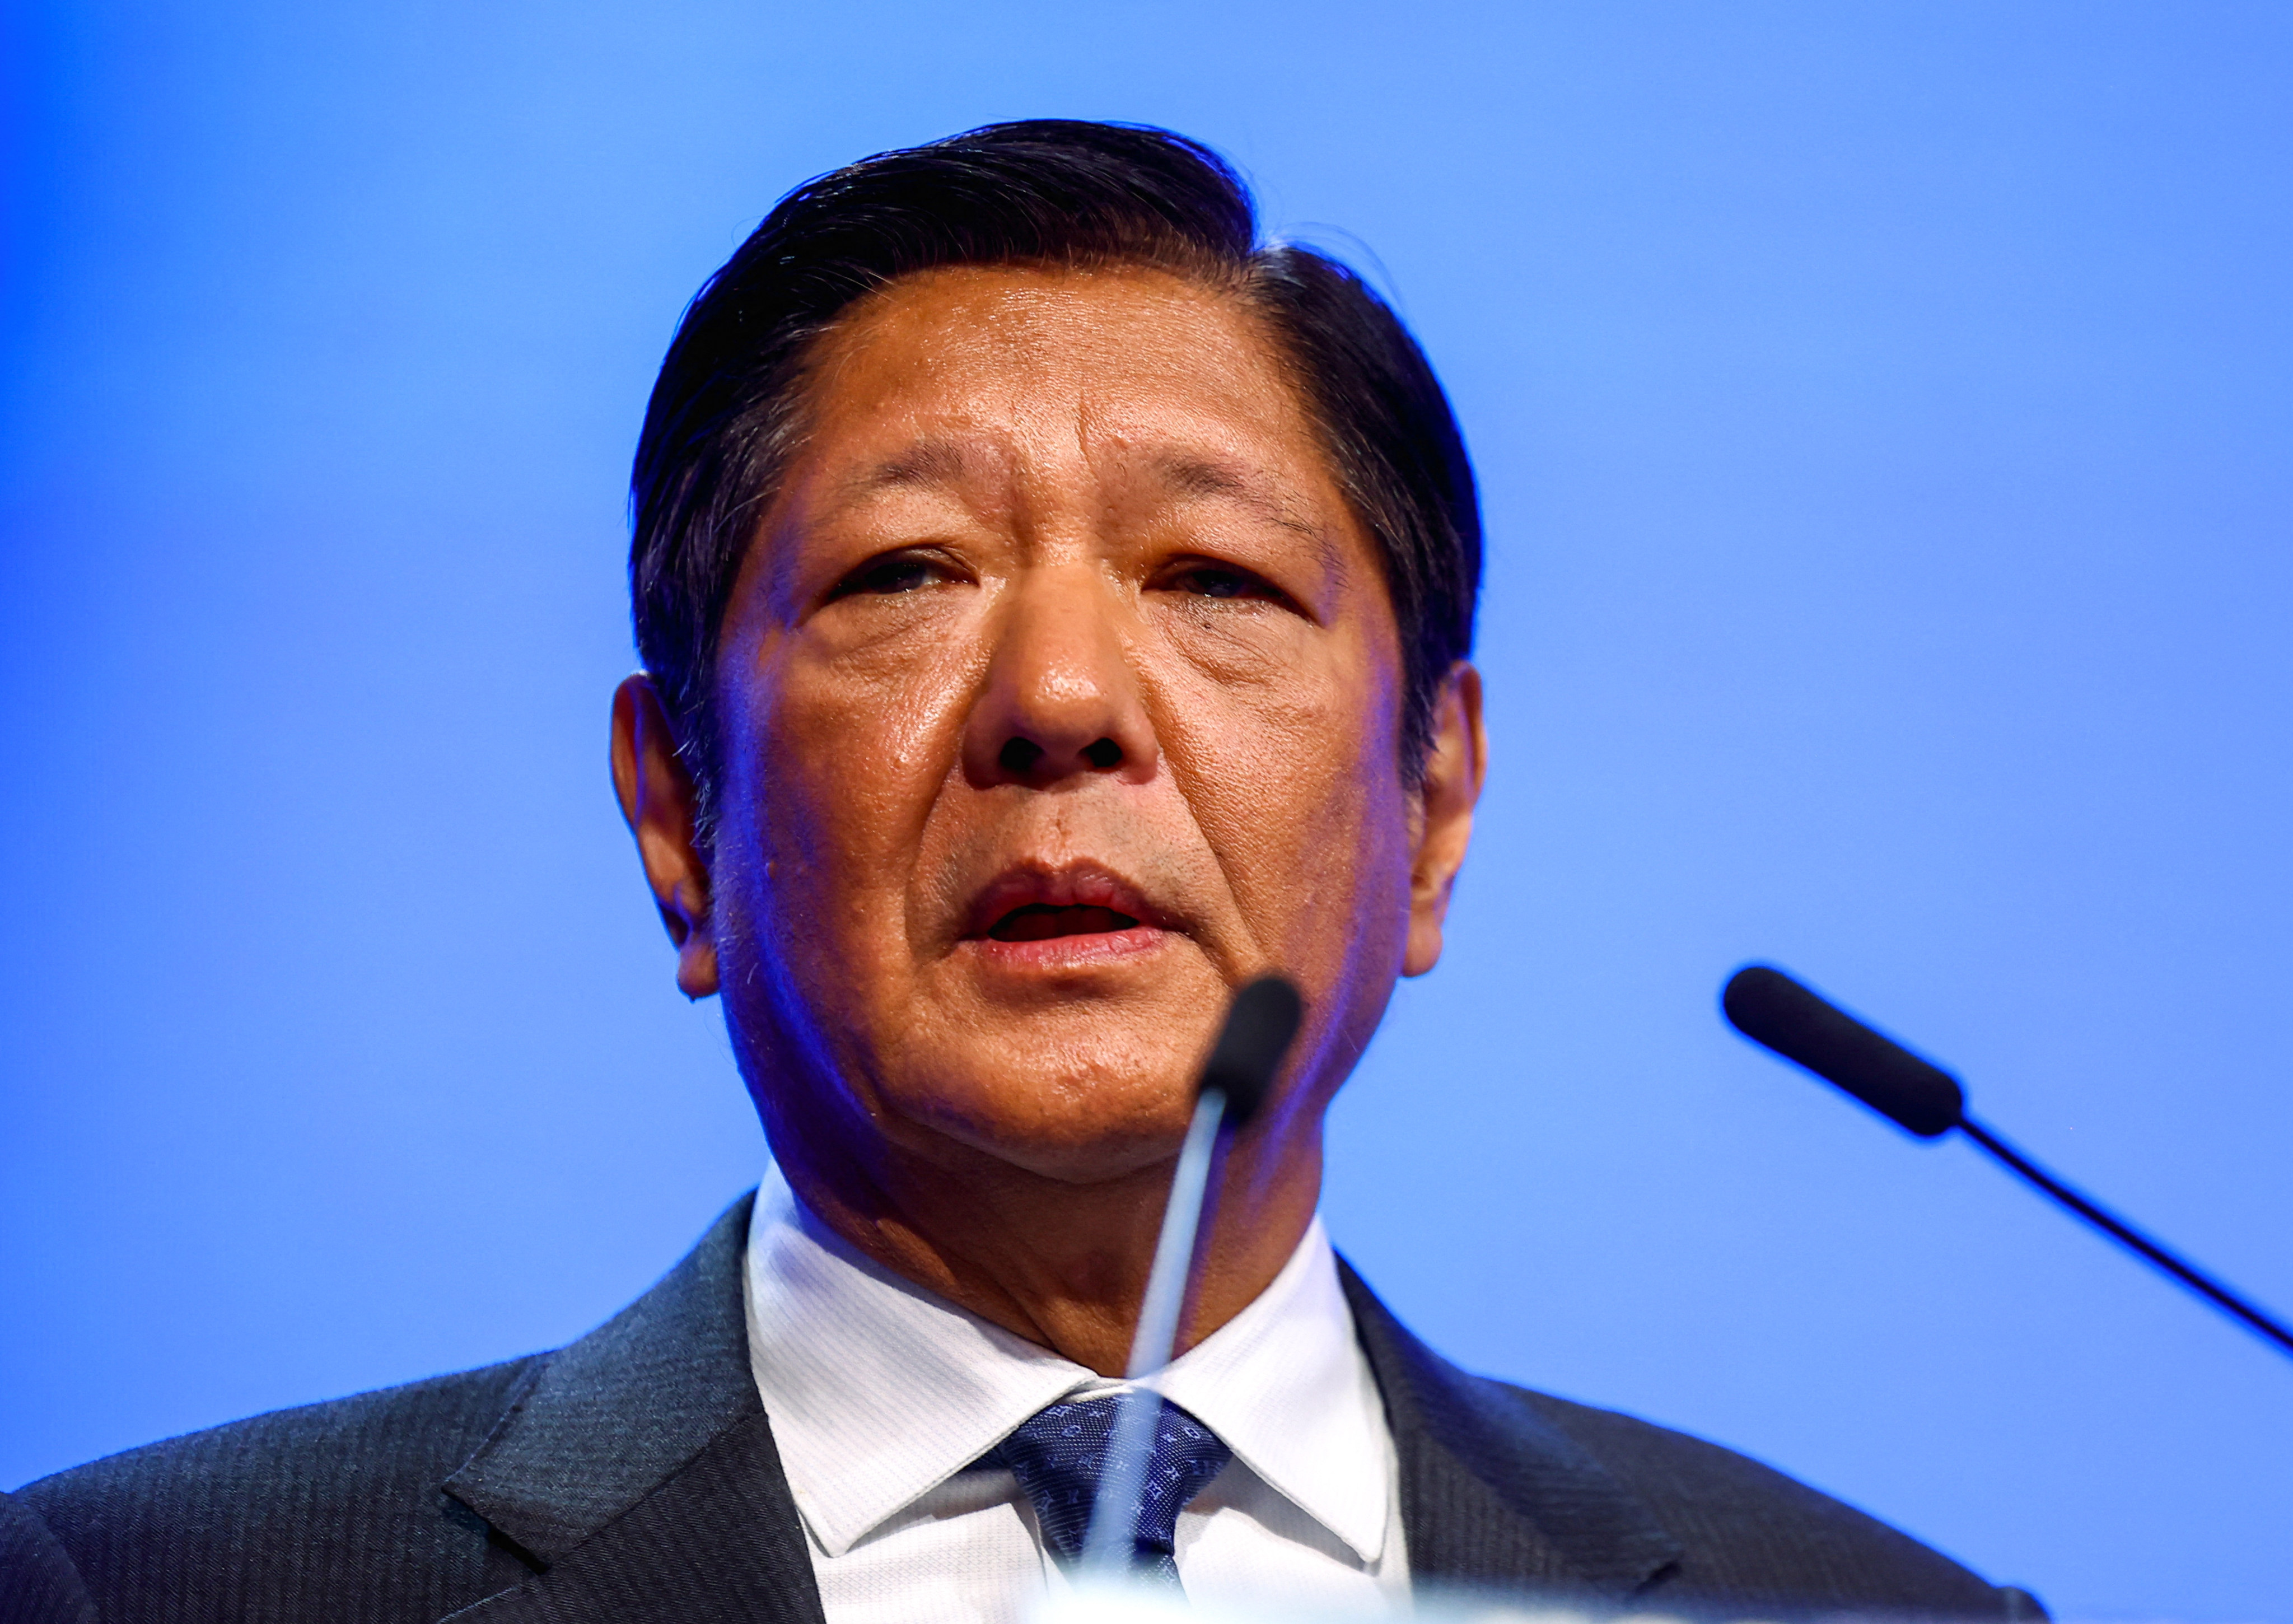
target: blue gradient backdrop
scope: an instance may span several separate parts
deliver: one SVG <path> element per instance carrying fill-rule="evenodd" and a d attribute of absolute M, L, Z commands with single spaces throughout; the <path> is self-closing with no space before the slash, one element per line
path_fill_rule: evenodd
<path fill-rule="evenodd" d="M 8 12 L 0 506 L 0 1484 L 186 1428 L 555 1344 L 637 1293 L 758 1171 L 762 1153 L 711 1006 L 685 1006 L 604 784 L 607 694 L 628 665 L 623 472 L 651 373 L 683 302 L 782 189 L 842 159 L 996 118 L 1054 113 L 1166 122 L 1223 147 L 1259 182 L 1272 223 L 1365 258 L 1451 385 L 1485 478 L 1493 562 L 1483 629 L 1496 764 L 1447 962 L 1406 989 L 1335 1118 L 1328 1211 L 1340 1241 L 1423 1333 L 1468 1364 L 1704 1433 L 1810 1478 L 2079 1618 L 2289 1619 L 2293 1366 L 2030 1198 L 1962 1145 L 1918 1146 L 1726 1034 L 1714 992 L 1742 959 L 1774 957 L 1960 1068 L 1994 1123 L 2281 1310 L 2293 1311 L 2293 1098 L 2283 1041 L 2293 946 L 2289 407 L 2293 407 L 2293 13 L 2276 4 L 879 5 L 80 2 Z"/>

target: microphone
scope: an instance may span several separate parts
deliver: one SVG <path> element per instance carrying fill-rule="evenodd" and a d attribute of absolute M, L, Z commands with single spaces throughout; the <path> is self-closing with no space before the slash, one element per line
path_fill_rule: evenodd
<path fill-rule="evenodd" d="M 1135 1384 L 1171 1362 L 1205 1198 L 1208 1170 L 1219 1131 L 1242 1127 L 1262 1105 L 1300 1024 L 1303 1006 L 1295 987 L 1279 975 L 1268 975 L 1239 989 L 1200 1076 L 1195 1106 L 1173 1176 L 1125 1376 Z M 1118 1579 L 1131 1562 L 1131 1514 L 1141 1490 L 1161 1397 L 1136 1384 L 1124 1395 L 1104 1466 L 1085 1541 L 1082 1568 L 1106 1580 Z"/>
<path fill-rule="evenodd" d="M 1966 1113 L 1965 1092 L 1956 1077 L 1835 1007 L 1782 971 L 1755 963 L 1737 970 L 1722 989 L 1722 1011 L 1738 1032 L 1838 1087 L 1916 1135 L 1932 1140 L 1957 1128 L 2017 1175 L 2293 1356 L 2293 1331 L 2141 1231 L 2054 1176 Z"/>

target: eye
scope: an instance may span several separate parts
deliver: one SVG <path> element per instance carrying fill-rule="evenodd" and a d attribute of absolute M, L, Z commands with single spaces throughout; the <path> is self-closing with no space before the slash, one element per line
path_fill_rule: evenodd
<path fill-rule="evenodd" d="M 949 566 L 932 554 L 920 551 L 901 551 L 870 559 L 842 579 L 828 594 L 828 602 L 852 596 L 893 596 L 912 593 L 952 578 Z"/>
<path fill-rule="evenodd" d="M 1184 562 L 1166 571 L 1156 584 L 1167 590 L 1218 600 L 1258 600 L 1294 606 L 1288 594 L 1254 572 L 1228 564 L 1197 559 Z"/>

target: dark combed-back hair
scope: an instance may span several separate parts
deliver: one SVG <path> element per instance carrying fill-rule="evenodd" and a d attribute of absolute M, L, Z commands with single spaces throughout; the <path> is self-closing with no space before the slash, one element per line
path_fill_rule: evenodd
<path fill-rule="evenodd" d="M 805 361 L 813 345 L 854 302 L 902 276 L 944 266 L 1156 267 L 1235 294 L 1268 321 L 1307 397 L 1342 487 L 1378 547 L 1404 649 L 1404 763 L 1414 776 L 1430 741 L 1432 708 L 1447 671 L 1470 651 L 1482 556 L 1474 476 L 1446 396 L 1417 345 L 1389 307 L 1349 268 L 1303 246 L 1260 243 L 1253 199 L 1236 173 L 1209 149 L 1163 129 L 1082 121 L 1033 120 L 992 126 L 922 146 L 880 154 L 811 181 L 783 198 L 687 308 L 652 394 L 633 468 L 631 584 L 636 641 L 709 803 L 715 744 L 711 696 L 719 628 L 744 556 L 798 434 Z"/>

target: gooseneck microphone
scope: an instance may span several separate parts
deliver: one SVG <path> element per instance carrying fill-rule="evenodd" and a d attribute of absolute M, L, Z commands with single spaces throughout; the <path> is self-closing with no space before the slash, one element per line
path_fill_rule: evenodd
<path fill-rule="evenodd" d="M 1176 1166 L 1126 1370 L 1127 1379 L 1137 1384 L 1170 1364 L 1194 1257 L 1211 1157 L 1219 1131 L 1242 1127 L 1263 1103 L 1300 1024 L 1303 1006 L 1294 987 L 1279 976 L 1268 975 L 1239 989 L 1202 1073 L 1189 1128 Z M 1125 1394 L 1101 1474 L 1084 1548 L 1083 1569 L 1105 1580 L 1120 1578 L 1132 1557 L 1132 1514 L 1139 1497 L 1160 1404 L 1159 1394 L 1136 1384 Z"/>
<path fill-rule="evenodd" d="M 1916 1135 L 1932 1140 L 1956 1127 L 2016 1174 L 2293 1356 L 2293 1331 L 2111 1213 L 2049 1173 L 1966 1113 L 1964 1089 L 1952 1076 L 1843 1011 L 1780 970 L 1756 963 L 1736 971 L 1723 989 L 1721 1004 L 1727 1019 L 1740 1033 L 1844 1091 Z"/>

